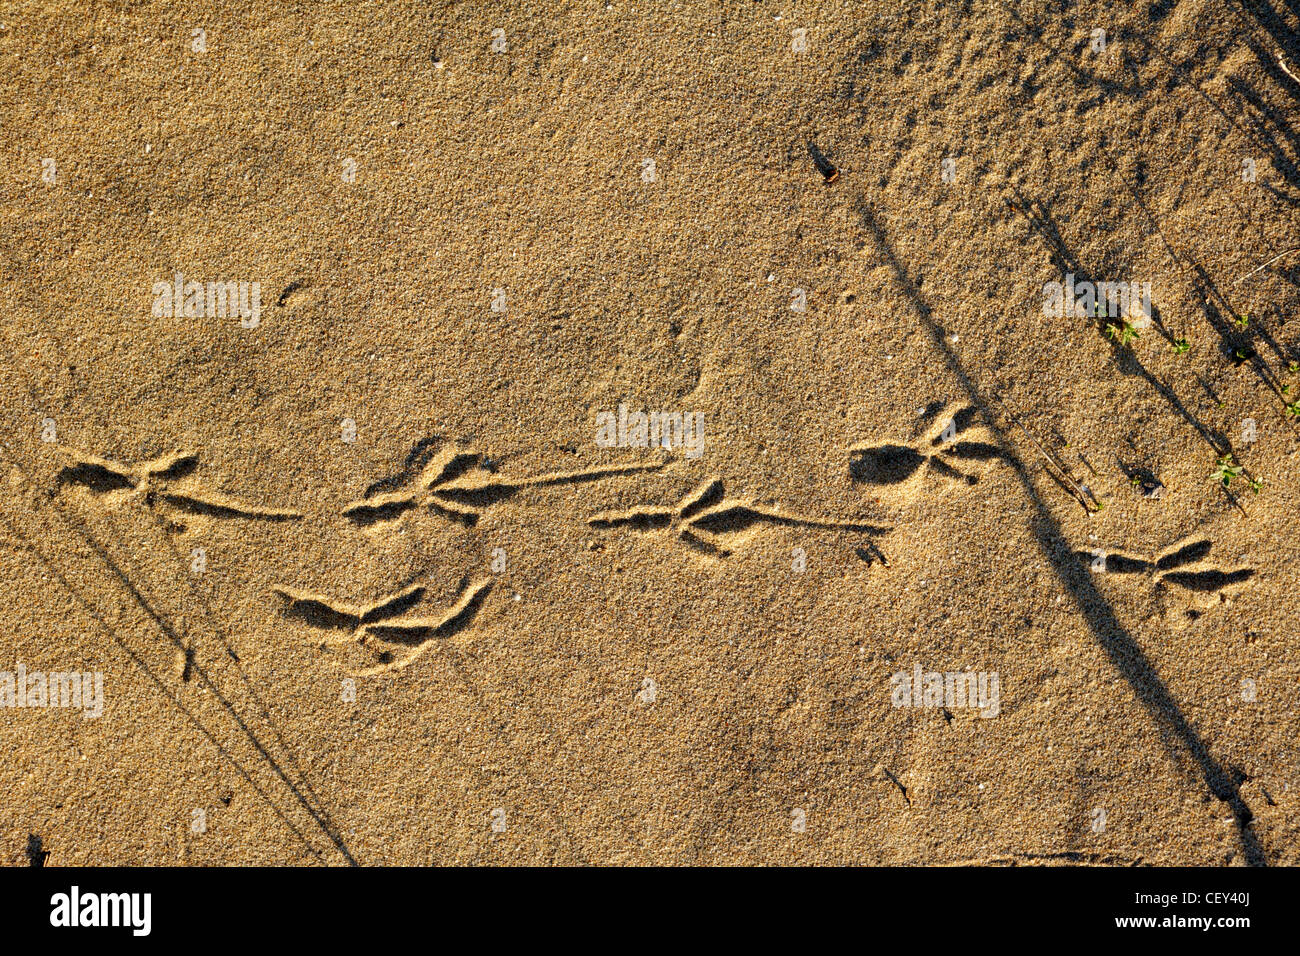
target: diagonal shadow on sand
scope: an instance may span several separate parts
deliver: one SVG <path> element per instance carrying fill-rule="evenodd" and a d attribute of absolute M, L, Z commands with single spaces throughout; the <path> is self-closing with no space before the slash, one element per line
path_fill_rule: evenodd
<path fill-rule="evenodd" d="M 217 735 L 168 686 L 87 597 L 65 575 L 59 562 L 45 553 L 4 511 L 0 510 L 0 520 L 21 540 L 92 619 L 156 686 L 159 690 L 237 772 L 299 839 L 317 861 L 326 862 L 321 853 Z M 326 811 L 316 806 L 284 769 L 203 667 L 195 667 L 200 680 L 250 743 L 257 756 L 266 763 L 300 806 L 350 865 L 358 864 Z M 119 584 L 131 600 L 144 611 L 148 618 L 177 649 L 183 648 L 186 644 L 167 619 L 156 610 L 102 545 L 87 529 L 70 520 L 56 507 L 57 520 L 68 533 L 79 539 Z M 8 461 L 30 481 L 30 477 L 14 459 Z"/>
<path fill-rule="evenodd" d="M 1236 823 L 1240 844 L 1249 865 L 1267 865 L 1267 860 L 1251 825 L 1252 813 L 1240 795 L 1238 782 L 1211 754 L 1208 746 L 1189 723 L 1149 659 L 1120 622 L 1113 608 L 1091 581 L 1086 567 L 1071 559 L 1070 551 L 1059 546 L 1065 537 L 1057 519 L 1040 498 L 1025 468 L 1016 466 L 1017 475 L 1037 515 L 1032 529 L 1043 553 L 1082 614 L 1099 646 L 1159 727 L 1168 746 L 1175 752 L 1180 748 L 1194 759 L 1204 782 L 1213 795 L 1230 806 Z M 949 344 L 917 285 L 912 281 L 867 201 L 859 196 L 856 209 L 882 260 L 887 264 L 932 339 L 940 355 L 976 405 L 988 408 L 976 385 Z M 991 414 L 985 416 L 1004 451 L 1011 452 L 1011 442 Z"/>

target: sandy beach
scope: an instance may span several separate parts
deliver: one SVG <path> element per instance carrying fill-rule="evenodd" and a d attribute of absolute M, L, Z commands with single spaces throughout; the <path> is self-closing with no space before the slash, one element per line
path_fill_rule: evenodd
<path fill-rule="evenodd" d="M 0 5 L 0 478 L 0 751 L 0 861 L 10 865 L 1297 865 L 1300 856 L 1300 109 L 1300 10 L 1292 0 L 544 3 L 10 2 Z"/>

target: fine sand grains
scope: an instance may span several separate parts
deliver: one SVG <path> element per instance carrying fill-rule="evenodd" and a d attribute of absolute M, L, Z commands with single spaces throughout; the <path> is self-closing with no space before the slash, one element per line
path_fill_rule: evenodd
<path fill-rule="evenodd" d="M 15 865 L 301 863 L 948 863 L 1072 865 L 1297 863 L 1297 437 L 1300 165 L 1294 12 L 1216 3 L 939 3 L 381 4 L 140 3 L 18 6 L 0 15 L 0 232 L 0 417 L 0 705 L 0 859 Z M 42 702 L 33 674 L 102 674 L 102 714 Z M 1150 315 L 1115 294 L 1150 287 Z M 1226 485 L 1210 476 L 1225 455 L 1242 471 Z"/>

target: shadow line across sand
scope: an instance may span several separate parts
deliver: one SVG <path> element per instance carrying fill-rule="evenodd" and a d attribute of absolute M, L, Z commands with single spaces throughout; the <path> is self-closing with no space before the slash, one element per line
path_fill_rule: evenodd
<path fill-rule="evenodd" d="M 157 687 L 160 692 L 188 719 L 303 843 L 311 855 L 320 862 L 325 862 L 321 853 L 219 739 L 172 691 L 140 655 L 116 631 L 96 608 L 66 576 L 57 562 L 44 553 L 36 544 L 4 511 L 0 510 L 0 520 L 43 563 L 62 586 L 98 625 Z M 348 863 L 355 866 L 355 860 L 325 811 L 314 806 L 253 731 L 203 668 L 192 664 L 200 679 L 226 712 L 231 716 L 257 752 Z M 186 645 L 172 627 L 153 607 L 96 539 L 85 529 L 68 520 L 55 506 L 60 522 L 82 540 L 123 587 L 131 598 L 176 648 L 183 649 Z M 10 457 L 10 464 L 31 480 L 21 466 Z"/>
<path fill-rule="evenodd" d="M 1014 468 L 1026 495 L 1037 515 L 1032 529 L 1043 553 L 1088 624 L 1092 636 L 1160 729 L 1165 742 L 1175 754 L 1180 749 L 1192 757 L 1206 786 L 1215 797 L 1229 805 L 1235 820 L 1240 844 L 1248 864 L 1260 867 L 1268 862 L 1251 825 L 1253 815 L 1239 793 L 1239 783 L 1211 754 L 1208 746 L 1189 723 L 1149 659 L 1120 622 L 1114 610 L 1093 584 L 1087 566 L 1073 560 L 1060 524 L 1040 497 L 1024 467 Z M 885 232 L 865 198 L 859 197 L 855 207 L 881 258 L 887 264 L 921 322 L 929 332 L 937 350 L 968 395 L 970 401 L 985 410 L 985 417 L 1002 448 L 1010 455 L 1013 446 L 966 369 L 949 344 L 920 291 L 897 256 Z"/>

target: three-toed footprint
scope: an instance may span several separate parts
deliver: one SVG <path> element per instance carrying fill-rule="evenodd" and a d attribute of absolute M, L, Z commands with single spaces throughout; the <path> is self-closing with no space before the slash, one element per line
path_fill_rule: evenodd
<path fill-rule="evenodd" d="M 787 514 L 774 508 L 761 506 L 726 497 L 723 481 L 712 478 L 673 506 L 644 506 L 624 512 L 601 514 L 589 519 L 588 524 L 600 528 L 628 527 L 638 531 L 670 530 L 692 549 L 716 557 L 728 557 L 732 552 L 717 542 L 761 524 L 850 531 L 877 535 L 886 533 L 890 528 L 865 523 L 803 517 Z"/>
<path fill-rule="evenodd" d="M 132 500 L 150 508 L 162 504 L 184 512 L 212 517 L 270 521 L 294 520 L 302 517 L 301 513 L 293 510 L 258 506 L 217 492 L 196 481 L 194 476 L 199 467 L 198 455 L 179 452 L 130 465 L 60 446 L 59 452 L 68 464 L 58 473 L 57 482 L 60 489 L 77 487 L 110 506 Z"/>
<path fill-rule="evenodd" d="M 1154 580 L 1157 586 L 1167 583 L 1194 592 L 1205 594 L 1215 594 L 1232 585 L 1244 582 L 1254 575 L 1255 569 L 1241 568 L 1229 571 L 1205 566 L 1192 570 L 1187 566 L 1201 564 L 1212 549 L 1212 542 L 1206 538 L 1185 543 L 1178 543 L 1165 550 L 1161 555 L 1151 558 L 1101 550 L 1077 551 L 1075 555 L 1089 563 L 1090 570 L 1098 574 L 1143 575 Z"/>
<path fill-rule="evenodd" d="M 373 651 L 374 665 L 354 671 L 354 676 L 367 676 L 403 668 L 417 660 L 434 641 L 450 638 L 472 622 L 493 583 L 488 579 L 471 586 L 467 578 L 461 582 L 456 602 L 430 617 L 411 613 L 422 601 L 426 588 L 414 583 L 366 604 L 341 601 L 329 596 L 282 586 L 273 587 L 273 591 L 285 601 L 285 616 L 302 620 L 323 633 L 323 643 L 337 645 L 353 642 Z"/>
<path fill-rule="evenodd" d="M 396 491 L 371 489 L 366 496 L 345 506 L 342 515 L 358 526 L 370 526 L 396 519 L 407 512 L 425 508 L 468 527 L 473 527 L 487 508 L 512 497 L 525 489 L 581 484 L 634 473 L 659 470 L 661 463 L 598 467 L 510 478 L 487 469 L 484 456 L 448 445 L 431 457 L 405 489 Z"/>
<path fill-rule="evenodd" d="M 979 409 L 967 406 L 948 417 L 938 417 L 934 426 L 924 434 L 918 442 L 908 445 L 895 444 L 861 445 L 850 448 L 849 476 L 853 482 L 874 485 L 890 485 L 904 483 L 920 475 L 933 472 L 941 477 L 973 485 L 979 481 L 979 464 L 995 460 L 1012 460 L 1000 446 L 988 441 L 970 440 L 965 435 L 988 436 L 985 426 L 972 425 Z M 975 471 L 967 472 L 952 462 L 975 462 Z"/>

